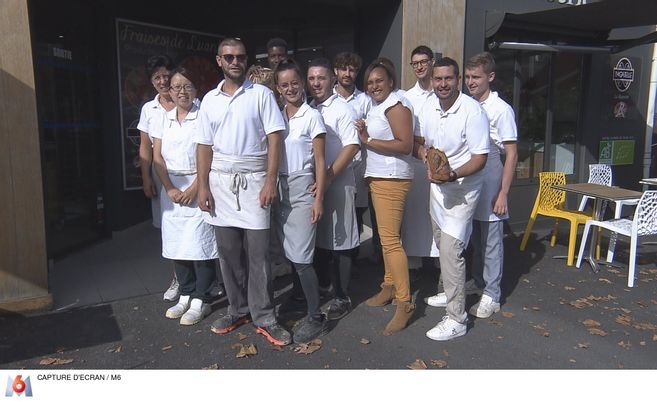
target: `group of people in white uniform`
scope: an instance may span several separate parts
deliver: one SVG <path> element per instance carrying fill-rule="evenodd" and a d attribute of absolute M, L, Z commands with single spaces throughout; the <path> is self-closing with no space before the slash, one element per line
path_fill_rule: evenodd
<path fill-rule="evenodd" d="M 418 81 L 408 92 L 398 89 L 396 67 L 386 58 L 375 59 L 364 71 L 364 92 L 357 90 L 355 80 L 363 64 L 358 55 L 348 52 L 338 54 L 332 63 L 322 57 L 311 61 L 304 72 L 287 55 L 286 43 L 277 39 L 268 49 L 273 78 L 270 88 L 248 79 L 246 47 L 238 38 L 222 39 L 216 59 L 225 78 L 198 102 L 196 78 L 190 71 L 150 62 L 149 74 L 159 94 L 142 108 L 142 170 L 145 194 L 160 202 L 163 257 L 173 260 L 180 296 L 165 315 L 183 325 L 194 325 L 211 313 L 212 287 L 221 277 L 229 305 L 226 313 L 211 324 L 211 331 L 224 335 L 249 322 L 274 345 L 308 342 L 328 332 L 328 321 L 342 318 L 353 309 L 348 290 L 354 251 L 359 245 L 359 222 L 369 204 L 383 258 L 384 276 L 380 291 L 364 303 L 375 308 L 394 303 L 397 310 L 382 332 L 388 336 L 405 329 L 416 310 L 410 289 L 408 257 L 439 257 L 444 291 L 425 299 L 427 305 L 446 308 L 446 316 L 426 334 L 431 339 L 446 340 L 466 334 L 465 294 L 484 291 L 478 303 L 470 308 L 470 314 L 484 319 L 499 311 L 503 256 L 501 220 L 508 218 L 506 198 L 515 169 L 517 136 L 512 108 L 489 89 L 495 73 L 492 55 L 484 53 L 471 58 L 466 65 L 465 81 L 472 97 L 461 94 L 459 64 L 447 57 L 436 60 L 430 48 L 421 45 L 412 52 L 410 62 Z M 273 297 L 269 249 L 271 231 L 277 234 L 285 257 L 294 268 L 296 301 L 303 302 L 307 315 L 290 331 L 278 322 Z M 447 182 L 432 181 L 424 162 L 430 146 L 444 150 L 452 168 Z M 466 283 L 464 250 L 472 237 L 475 257 L 472 280 Z M 320 290 L 323 281 L 330 282 L 330 301 L 321 309 Z"/>

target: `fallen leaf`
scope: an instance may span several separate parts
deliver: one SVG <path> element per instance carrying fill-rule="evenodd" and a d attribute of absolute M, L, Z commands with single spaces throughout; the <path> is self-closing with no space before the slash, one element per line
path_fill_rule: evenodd
<path fill-rule="evenodd" d="M 190 344 L 186 342 L 184 342 L 184 346 L 189 347 L 190 347 Z"/>
<path fill-rule="evenodd" d="M 611 273 L 616 273 L 614 274 L 622 273 L 618 270 L 614 269 L 608 269 L 607 271 Z"/>
<path fill-rule="evenodd" d="M 589 328 L 598 327 L 600 327 L 600 322 L 591 319 L 587 319 L 583 321 L 583 325 Z"/>
<path fill-rule="evenodd" d="M 615 318 L 615 322 L 619 323 L 619 324 L 627 326 L 631 325 L 632 319 L 632 317 L 631 316 L 623 315 L 619 315 Z"/>
<path fill-rule="evenodd" d="M 564 289 L 568 291 L 573 291 L 577 289 L 574 287 L 568 286 L 564 286 Z"/>
<path fill-rule="evenodd" d="M 653 334 L 652 341 L 657 341 L 657 334 Z"/>
<path fill-rule="evenodd" d="M 637 301 L 639 302 L 635 302 L 642 308 L 644 308 L 648 307 L 647 303 L 641 301 Z"/>
<path fill-rule="evenodd" d="M 490 322 L 489 323 L 496 326 L 502 327 L 503 325 L 502 323 L 496 320 L 492 319 L 488 321 Z"/>
<path fill-rule="evenodd" d="M 336 348 L 332 348 L 331 351 L 333 353 L 337 353 L 337 349 Z"/>
<path fill-rule="evenodd" d="M 642 346 L 646 346 L 646 342 L 645 341 L 641 341 L 638 343 Z"/>
<path fill-rule="evenodd" d="M 504 338 L 503 336 L 497 336 L 497 339 L 501 339 L 500 340 Z"/>
<path fill-rule="evenodd" d="M 408 365 L 407 364 L 407 368 L 415 370 L 420 370 L 427 369 L 427 365 L 426 364 L 423 360 L 419 359 L 416 359 L 414 362 Z"/>
<path fill-rule="evenodd" d="M 304 354 L 308 355 L 313 353 L 321 348 L 322 341 L 319 339 L 315 339 L 308 343 L 301 343 L 293 350 L 297 353 L 300 354 Z"/>
<path fill-rule="evenodd" d="M 283 352 L 284 350 L 281 346 L 277 345 L 272 345 L 271 348 L 272 350 L 280 352 Z"/>
<path fill-rule="evenodd" d="M 607 335 L 608 334 L 604 331 L 598 328 L 589 328 L 588 330 L 590 334 L 595 335 L 601 336 L 603 337 Z"/>
<path fill-rule="evenodd" d="M 523 279 L 522 281 L 526 283 L 530 283 L 531 282 L 527 279 Z"/>
<path fill-rule="evenodd" d="M 219 367 L 220 366 L 216 363 L 213 364 L 209 366 L 205 367 L 201 368 L 204 370 L 217 370 Z"/>
<path fill-rule="evenodd" d="M 239 351 L 236 355 L 237 358 L 241 358 L 250 356 L 255 355 L 257 354 L 257 350 L 254 344 L 250 344 L 248 345 L 242 346 Z"/>
<path fill-rule="evenodd" d="M 444 349 L 443 351 L 443 355 L 446 357 L 449 357 L 449 353 L 448 351 Z"/>
<path fill-rule="evenodd" d="M 172 345 L 168 345 L 161 348 L 162 351 L 166 351 L 172 349 L 173 346 Z"/>
<path fill-rule="evenodd" d="M 248 336 L 244 334 L 240 333 L 236 334 L 238 335 L 239 340 L 243 340 L 247 338 Z"/>
<path fill-rule="evenodd" d="M 231 345 L 231 349 L 239 349 L 243 347 L 243 344 L 239 343 L 234 343 L 236 344 Z"/>
<path fill-rule="evenodd" d="M 533 306 L 530 308 L 534 311 L 539 311 L 541 310 L 539 306 Z"/>
<path fill-rule="evenodd" d="M 111 353 L 120 353 L 122 350 L 122 345 L 120 345 L 115 348 L 109 349 L 108 352 Z"/>
<path fill-rule="evenodd" d="M 620 308 L 620 310 L 624 312 L 625 314 L 629 314 L 633 311 L 632 310 L 625 308 Z"/>
<path fill-rule="evenodd" d="M 587 300 L 588 299 L 583 298 L 572 301 L 568 304 L 576 308 L 581 309 L 593 306 L 594 305 Z"/>
<path fill-rule="evenodd" d="M 446 361 L 442 360 L 431 360 L 431 365 L 436 367 L 439 368 L 444 368 L 448 365 Z"/>
<path fill-rule="evenodd" d="M 569 359 L 570 362 L 575 363 L 576 363 L 576 360 L 574 359 Z"/>
<path fill-rule="evenodd" d="M 63 365 L 71 363 L 75 360 L 73 359 L 66 359 L 54 358 L 51 357 L 43 359 L 38 363 L 41 365 Z"/>
<path fill-rule="evenodd" d="M 360 343 L 366 345 L 371 343 L 368 339 L 364 338 L 361 338 Z"/>
<path fill-rule="evenodd" d="M 582 349 L 588 349 L 590 347 L 590 343 L 586 342 L 582 343 L 578 343 L 578 347 Z"/>
<path fill-rule="evenodd" d="M 604 278 L 599 278 L 598 281 L 601 282 L 607 283 L 609 284 L 613 283 L 608 279 Z"/>
<path fill-rule="evenodd" d="M 617 344 L 620 346 L 625 349 L 627 349 L 631 348 L 631 343 L 628 341 L 621 341 Z"/>
<path fill-rule="evenodd" d="M 514 314 L 510 312 L 501 312 L 502 316 L 506 318 L 510 318 L 514 317 Z"/>
<path fill-rule="evenodd" d="M 542 335 L 544 337 L 549 337 L 550 335 L 550 333 L 546 331 L 547 332 L 543 332 Z"/>

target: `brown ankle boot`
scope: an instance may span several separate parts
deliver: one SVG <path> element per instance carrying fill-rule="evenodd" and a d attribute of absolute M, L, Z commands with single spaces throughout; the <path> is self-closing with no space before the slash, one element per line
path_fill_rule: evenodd
<path fill-rule="evenodd" d="M 387 336 L 399 331 L 400 331 L 406 327 L 408 322 L 412 316 L 415 310 L 415 304 L 404 302 L 397 300 L 397 306 L 396 311 L 391 321 L 388 323 L 383 332 L 383 334 Z"/>
<path fill-rule="evenodd" d="M 394 285 L 381 284 L 381 291 L 377 294 L 367 300 L 366 302 L 367 306 L 378 307 L 384 306 L 388 304 L 393 300 L 394 296 Z"/>

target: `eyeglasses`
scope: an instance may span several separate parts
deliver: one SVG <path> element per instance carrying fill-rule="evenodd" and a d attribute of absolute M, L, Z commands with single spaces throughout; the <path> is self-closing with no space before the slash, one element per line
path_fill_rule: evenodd
<path fill-rule="evenodd" d="M 245 63 L 247 59 L 247 55 L 245 54 L 241 54 L 235 55 L 231 54 L 227 54 L 225 55 L 221 55 L 218 57 L 222 57 L 226 63 L 231 64 L 232 64 L 236 57 L 239 63 Z"/>
<path fill-rule="evenodd" d="M 432 59 L 425 59 L 409 63 L 414 69 L 419 67 L 420 66 L 424 67 L 428 65 L 431 60 Z"/>
<path fill-rule="evenodd" d="M 182 90 L 184 89 L 186 92 L 190 92 L 193 90 L 195 90 L 195 87 L 193 85 L 189 84 L 184 84 L 186 85 L 178 85 L 172 86 L 171 85 L 170 90 L 176 93 L 178 93 Z"/>

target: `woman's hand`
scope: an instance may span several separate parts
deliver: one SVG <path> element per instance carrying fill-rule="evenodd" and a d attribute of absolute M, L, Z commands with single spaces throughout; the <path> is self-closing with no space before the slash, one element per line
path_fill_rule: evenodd
<path fill-rule="evenodd" d="M 192 204 L 195 200 L 197 196 L 198 191 L 198 187 L 196 183 L 196 181 L 194 181 L 186 190 L 182 192 L 182 195 L 179 201 L 181 205 L 185 205 L 187 206 Z"/>
<path fill-rule="evenodd" d="M 153 181 L 150 177 L 145 176 L 142 178 L 143 186 L 143 191 L 146 197 L 150 199 L 155 198 L 158 196 L 156 188 Z"/>
<path fill-rule="evenodd" d="M 167 194 L 170 199 L 175 203 L 180 203 L 181 197 L 182 199 L 183 192 L 181 191 L 177 188 L 174 187 L 167 190 Z"/>
<path fill-rule="evenodd" d="M 362 119 L 357 119 L 354 123 L 355 126 L 358 132 L 359 138 L 362 144 L 367 144 L 367 141 L 369 137 L 369 135 L 367 131 L 367 127 L 365 121 Z"/>
<path fill-rule="evenodd" d="M 315 224 L 320 220 L 323 215 L 323 203 L 320 199 L 315 197 L 312 204 L 311 211 L 311 224 Z"/>

